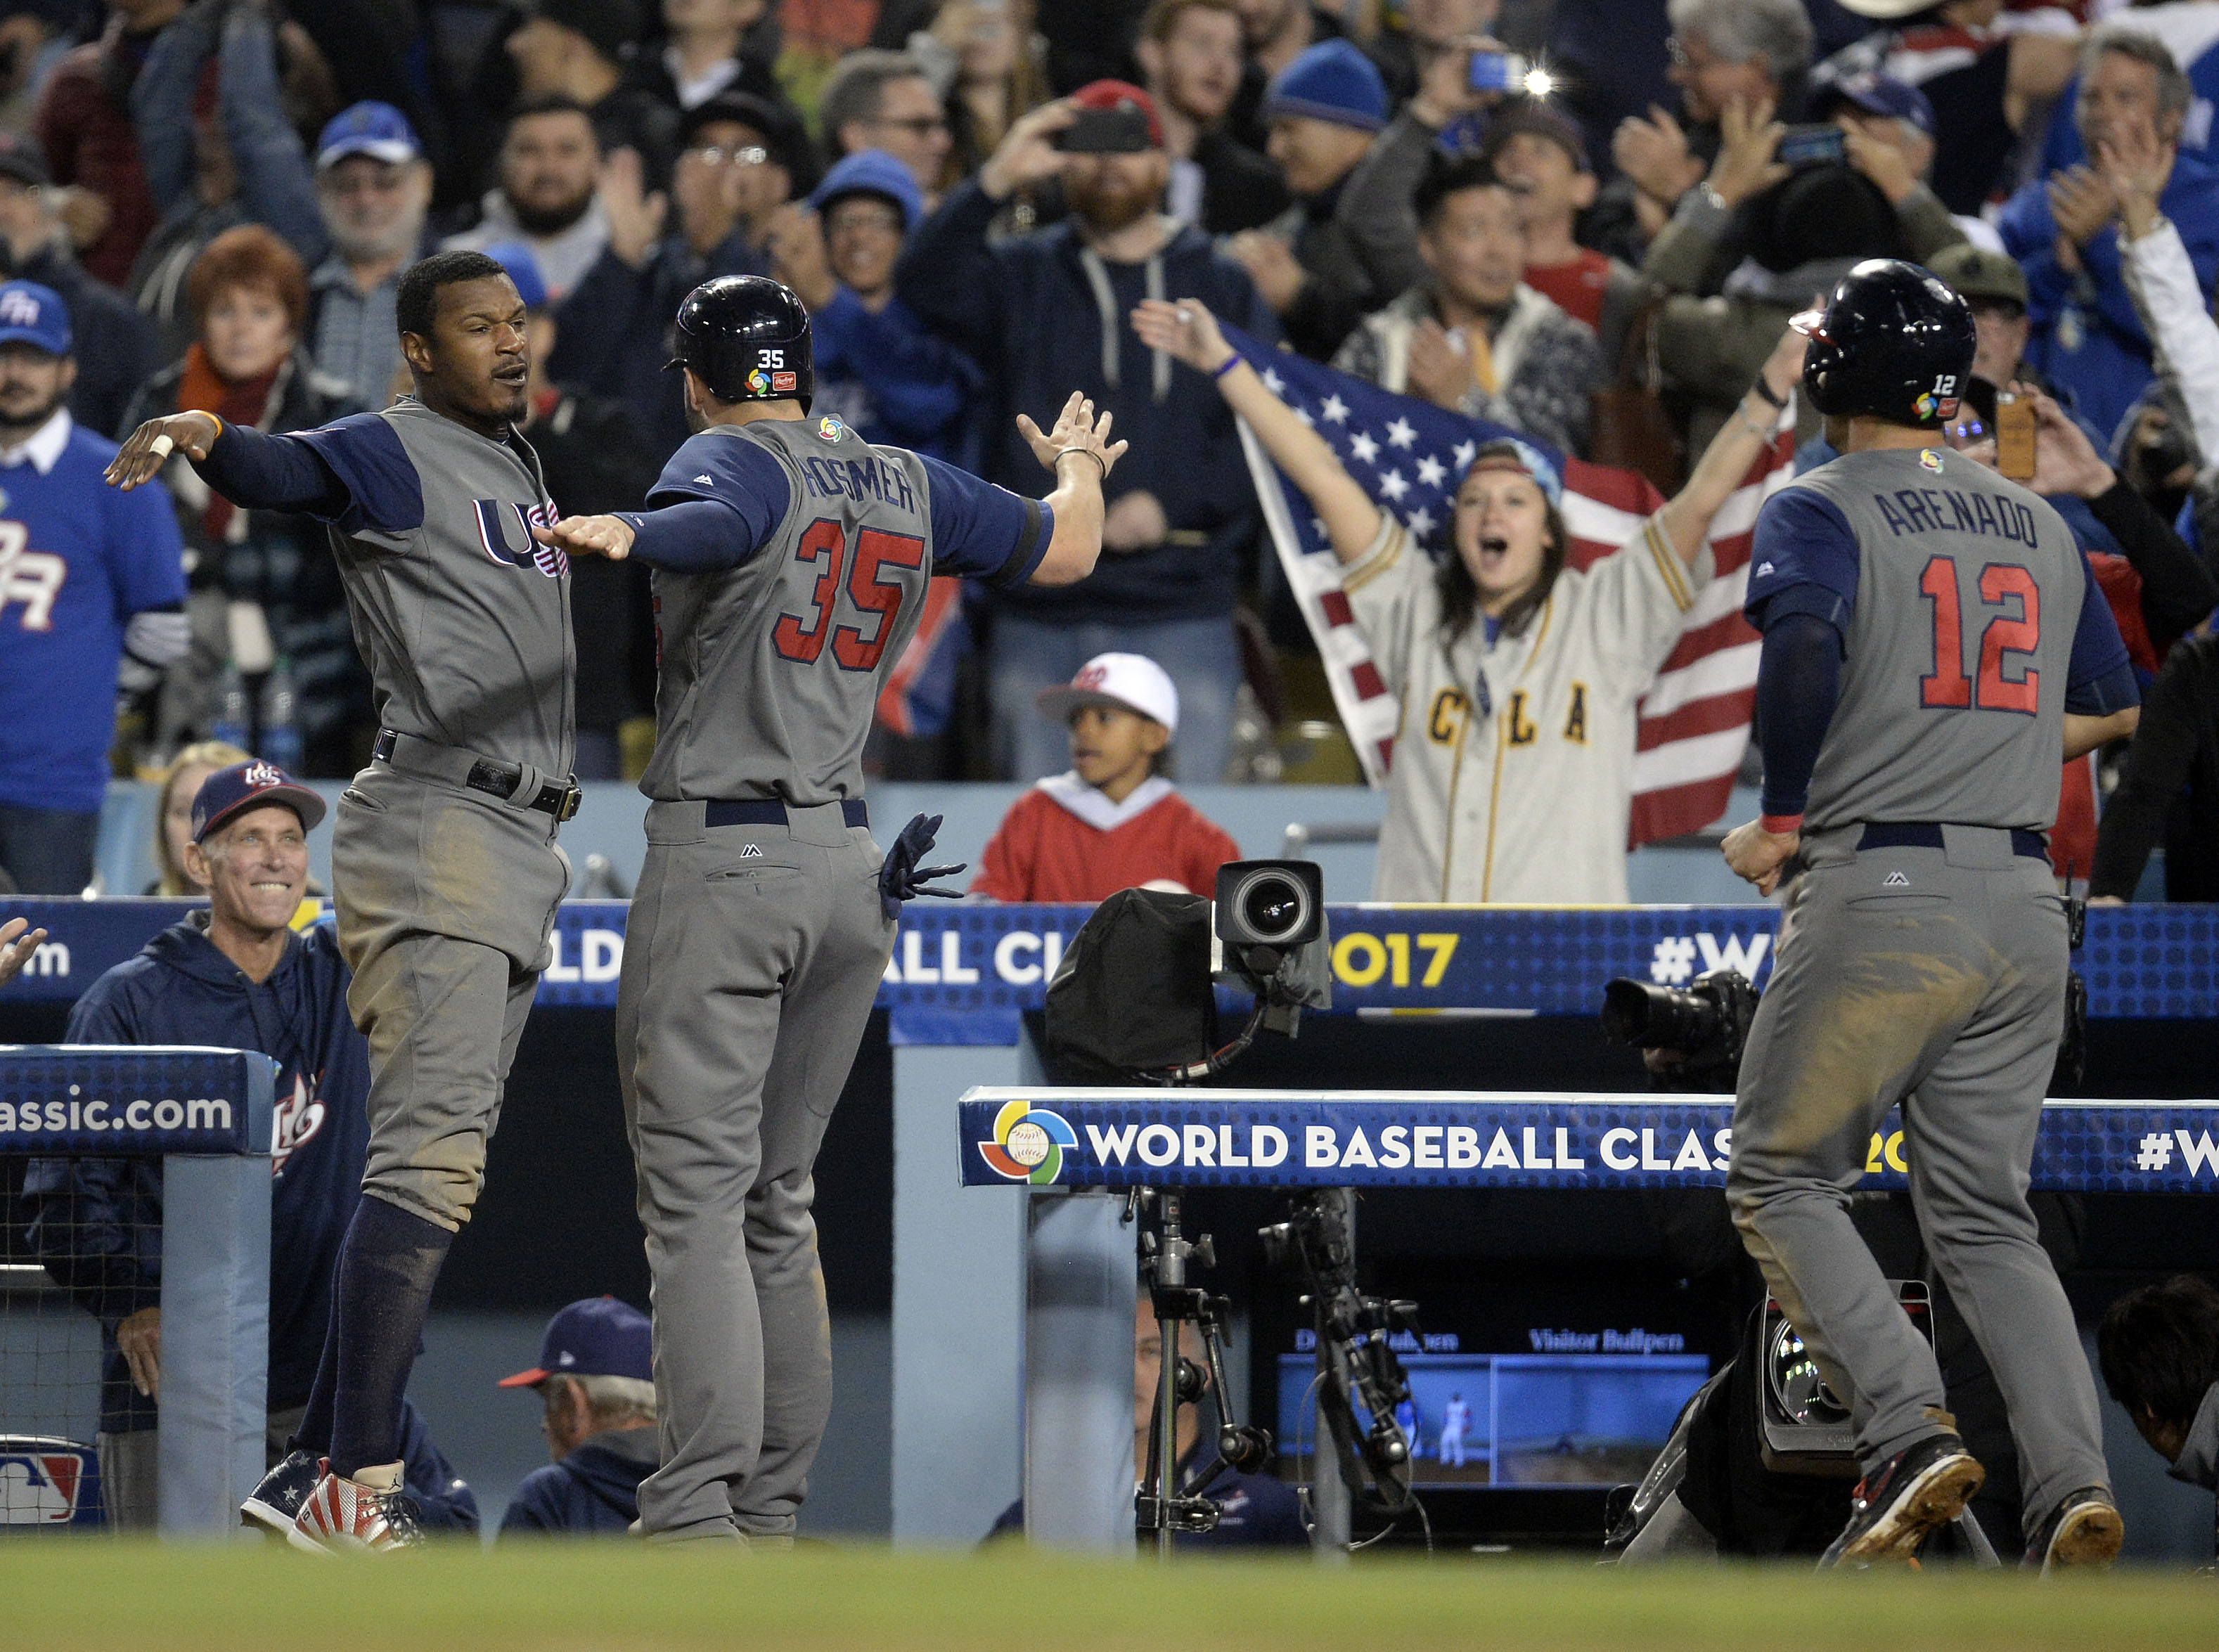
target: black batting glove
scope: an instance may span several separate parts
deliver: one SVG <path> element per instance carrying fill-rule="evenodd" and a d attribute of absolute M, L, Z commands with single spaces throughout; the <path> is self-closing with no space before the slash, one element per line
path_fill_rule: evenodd
<path fill-rule="evenodd" d="M 967 869 L 968 863 L 949 866 L 920 866 L 917 863 L 931 852 L 943 817 L 918 814 L 902 830 L 883 860 L 879 877 L 883 907 L 889 920 L 898 920 L 903 902 L 919 897 L 960 898 L 960 891 L 925 886 L 929 880 L 954 875 Z"/>

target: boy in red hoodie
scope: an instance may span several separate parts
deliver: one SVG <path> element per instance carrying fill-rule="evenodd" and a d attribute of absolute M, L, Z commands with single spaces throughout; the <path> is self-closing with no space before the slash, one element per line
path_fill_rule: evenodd
<path fill-rule="evenodd" d="M 1139 655 L 1111 652 L 1090 660 L 1068 686 L 1043 690 L 1036 699 L 1042 714 L 1069 726 L 1073 767 L 1064 774 L 1041 780 L 1012 806 L 985 850 L 971 893 L 1001 901 L 1096 903 L 1119 890 L 1137 886 L 1209 895 L 1220 865 L 1240 857 L 1234 840 L 1180 798 L 1159 771 L 1178 722 L 1178 692 L 1170 678 L 1154 661 Z"/>

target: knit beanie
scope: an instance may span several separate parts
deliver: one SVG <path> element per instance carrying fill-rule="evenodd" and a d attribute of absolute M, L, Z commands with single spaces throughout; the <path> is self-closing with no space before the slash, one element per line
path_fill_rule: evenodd
<path fill-rule="evenodd" d="M 1261 113 L 1265 122 L 1282 116 L 1307 117 L 1377 132 L 1387 123 L 1389 96 L 1379 71 L 1358 47 L 1346 39 L 1333 39 L 1309 47 L 1288 65 L 1268 87 Z"/>

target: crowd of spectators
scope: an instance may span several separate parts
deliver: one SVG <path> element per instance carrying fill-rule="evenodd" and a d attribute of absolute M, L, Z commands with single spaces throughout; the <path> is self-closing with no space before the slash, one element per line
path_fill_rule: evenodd
<path fill-rule="evenodd" d="M 2219 805 L 2207 643 L 2219 508 L 2219 347 L 2203 340 L 2219 262 L 2219 175 L 2208 158 L 2218 0 L 2117 9 L 2104 0 L 513 0 L 500 6 L 432 0 L 0 0 L 0 252 L 7 273 L 59 295 L 75 322 L 69 418 L 108 438 L 146 415 L 198 407 L 269 431 L 303 428 L 408 392 L 393 319 L 400 272 L 438 246 L 488 250 L 512 270 L 533 313 L 531 439 L 566 513 L 627 505 L 687 432 L 667 341 L 679 298 L 719 272 L 774 274 L 815 316 L 818 404 L 863 432 L 1016 486 L 1034 468 L 1011 424 L 1081 388 L 1134 443 L 1113 485 L 1100 568 L 1067 590 L 970 595 L 920 628 L 870 758 L 902 778 L 1046 779 L 1067 767 L 1066 736 L 1034 705 L 1107 652 L 1156 661 L 1177 691 L 1182 781 L 1256 778 L 1257 717 L 1320 676 L 1279 568 L 1233 413 L 1206 378 L 1134 329 L 1145 301 L 1193 298 L 1246 337 L 1577 456 L 1637 463 L 1669 494 L 1733 418 L 1793 314 L 1863 257 L 1903 256 L 1931 264 L 1975 306 L 1985 385 L 2047 397 L 2040 488 L 2073 522 L 2154 690 L 2180 646 L 2127 778 L 2121 841 L 2096 855 L 2096 804 L 2122 762 L 2067 782 L 2067 833 L 2107 895 L 2124 895 L 2160 841 L 2176 893 L 2193 885 Z M 270 724 L 301 773 L 338 778 L 365 759 L 375 720 L 336 574 L 314 524 L 226 506 L 180 462 L 165 475 L 183 539 L 190 643 L 156 686 L 127 695 L 114 760 L 150 775 L 219 734 L 261 749 Z M 637 773 L 651 734 L 654 633 L 645 578 L 600 563 L 578 571 L 580 774 Z M 1806 409 L 1800 463 L 1829 456 Z M 0 773 L 0 807 L 31 805 Z"/>

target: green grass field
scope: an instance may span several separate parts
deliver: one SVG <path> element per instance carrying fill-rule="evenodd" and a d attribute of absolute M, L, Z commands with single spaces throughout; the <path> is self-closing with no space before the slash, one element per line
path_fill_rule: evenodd
<path fill-rule="evenodd" d="M 344 1562 L 252 1550 L 204 1551 L 90 1541 L 0 1544 L 0 1618 L 9 1648 L 308 1651 L 340 1646 L 401 1652 L 508 1652 L 509 1649 L 859 1648 L 1044 1649 L 1724 1649 L 1908 1652 L 1910 1649 L 2186 1648 L 2219 1644 L 2219 1590 L 2210 1580 L 2129 1572 L 2043 1585 L 2015 1575 L 1940 1574 L 1818 1578 L 1800 1570 L 1737 1568 L 1641 1574 L 1501 1560 L 1378 1562 L 1327 1574 L 1302 1562 L 1114 1565 L 1057 1559 L 1016 1550 L 980 1557 L 902 1555 L 863 1547 L 750 1556 L 660 1554 L 619 1543 Z"/>

